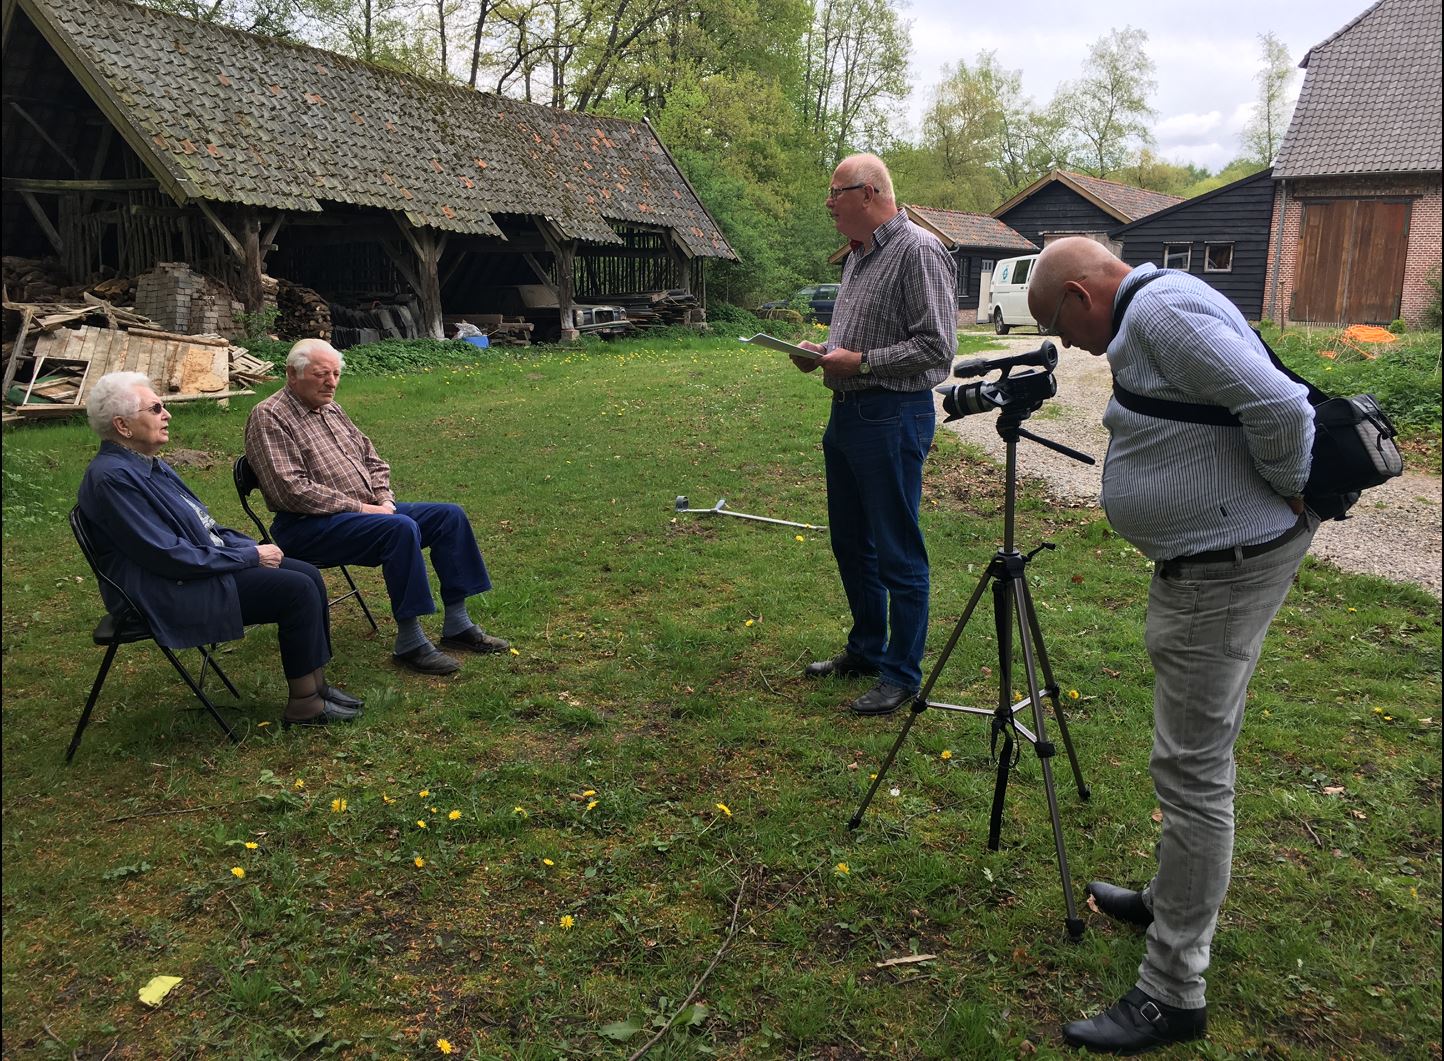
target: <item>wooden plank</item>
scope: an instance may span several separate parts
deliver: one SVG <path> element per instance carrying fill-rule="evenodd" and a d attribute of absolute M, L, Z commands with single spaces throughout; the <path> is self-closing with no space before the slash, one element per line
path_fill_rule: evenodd
<path fill-rule="evenodd" d="M 191 335 L 144 327 L 131 327 L 129 330 L 132 334 L 150 338 L 180 340 L 193 344 L 212 346 L 230 347 L 230 341 L 222 337 L 214 336 Z"/>
<path fill-rule="evenodd" d="M 12 348 L 11 356 L 6 365 L 3 380 L 3 386 L 0 386 L 0 395 L 7 395 L 13 380 L 20 359 L 24 354 L 24 346 L 34 315 L 34 306 L 26 305 L 22 311 L 21 322 L 17 336 Z"/>

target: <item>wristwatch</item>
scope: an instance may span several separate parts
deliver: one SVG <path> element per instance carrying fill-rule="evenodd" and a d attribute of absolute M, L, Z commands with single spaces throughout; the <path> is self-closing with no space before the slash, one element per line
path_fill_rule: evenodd
<path fill-rule="evenodd" d="M 871 373 L 871 367 L 866 353 L 861 355 L 858 367 L 858 375 L 866 376 Z"/>

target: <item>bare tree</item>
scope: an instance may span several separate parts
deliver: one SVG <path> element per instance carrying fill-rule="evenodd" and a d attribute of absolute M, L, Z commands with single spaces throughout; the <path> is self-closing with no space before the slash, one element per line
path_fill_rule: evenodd
<path fill-rule="evenodd" d="M 1132 158 L 1134 140 L 1143 147 L 1153 142 L 1146 120 L 1154 114 L 1148 98 L 1156 88 L 1155 66 L 1144 50 L 1149 36 L 1142 30 L 1126 26 L 1123 31 L 1113 30 L 1090 46 L 1089 70 L 1081 80 L 1059 89 L 1069 113 L 1071 127 L 1086 143 L 1086 169 L 1095 176 L 1104 177 L 1121 169 Z"/>
<path fill-rule="evenodd" d="M 1293 108 L 1287 94 L 1295 72 L 1287 49 L 1272 31 L 1258 36 L 1262 65 L 1255 77 L 1258 90 L 1254 113 L 1242 133 L 1242 144 L 1247 157 L 1264 167 L 1272 164 L 1288 125 Z"/>

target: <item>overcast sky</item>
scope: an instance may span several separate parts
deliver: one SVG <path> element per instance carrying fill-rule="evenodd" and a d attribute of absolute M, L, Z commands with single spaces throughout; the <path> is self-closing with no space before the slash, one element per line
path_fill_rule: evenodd
<path fill-rule="evenodd" d="M 998 1 L 962 4 L 955 0 L 911 0 L 903 14 L 912 21 L 912 93 L 907 106 L 914 130 L 931 100 L 931 90 L 942 78 L 941 67 L 961 59 L 971 65 L 981 50 L 995 50 L 1002 68 L 1021 71 L 1024 91 L 1040 106 L 1050 101 L 1060 81 L 1080 78 L 1091 44 L 1112 30 L 1132 26 L 1148 33 L 1147 51 L 1156 67 L 1153 130 L 1160 156 L 1172 162 L 1197 164 L 1215 172 L 1241 153 L 1239 135 L 1258 91 L 1254 78 L 1260 67 L 1258 35 L 1271 31 L 1284 43 L 1295 66 L 1309 48 L 1323 41 L 1369 7 L 1373 0 L 1207 0 L 1188 4 L 1162 0 L 1118 0 L 1090 4 L 1069 0 Z M 1297 70 L 1291 91 L 1301 88 L 1304 71 Z"/>

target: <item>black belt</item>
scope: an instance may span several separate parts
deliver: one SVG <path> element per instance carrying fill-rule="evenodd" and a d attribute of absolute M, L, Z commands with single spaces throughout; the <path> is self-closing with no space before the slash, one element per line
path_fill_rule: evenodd
<path fill-rule="evenodd" d="M 844 402 L 861 398 L 866 396 L 887 393 L 903 393 L 901 392 L 892 392 L 889 388 L 878 386 L 871 386 L 844 391 L 840 390 L 833 390 L 832 401 L 837 402 Z"/>
<path fill-rule="evenodd" d="M 1281 547 L 1299 535 L 1308 526 L 1306 514 L 1301 514 L 1295 525 L 1275 538 L 1265 542 L 1252 545 L 1229 548 L 1176 557 L 1159 563 L 1167 565 L 1202 564 L 1238 561 L 1267 553 Z"/>

